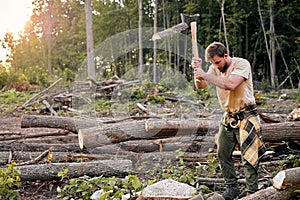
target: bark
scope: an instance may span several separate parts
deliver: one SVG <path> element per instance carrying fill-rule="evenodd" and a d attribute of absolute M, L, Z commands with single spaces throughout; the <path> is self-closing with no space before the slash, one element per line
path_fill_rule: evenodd
<path fill-rule="evenodd" d="M 284 122 L 280 123 L 262 124 L 263 136 L 263 140 L 266 142 L 273 142 L 288 141 L 299 140 L 300 138 L 300 122 Z"/>
<path fill-rule="evenodd" d="M 218 120 L 188 119 L 177 120 L 156 119 L 128 121 L 111 124 L 101 124 L 95 120 L 89 119 L 78 119 L 65 117 L 49 116 L 23 115 L 21 126 L 22 128 L 37 127 L 62 128 L 71 131 L 75 133 L 79 130 L 80 133 L 78 134 L 80 147 L 82 148 L 88 140 L 91 146 L 108 144 L 131 140 L 134 139 L 153 139 L 180 136 L 205 135 L 209 132 L 216 132 L 218 128 Z M 263 134 L 263 138 L 265 142 L 291 141 L 300 139 L 300 123 L 298 120 L 293 122 L 287 122 L 262 124 Z"/>
<path fill-rule="evenodd" d="M 295 192 L 296 188 L 295 187 L 291 187 L 284 190 L 277 190 L 273 187 L 271 186 L 267 188 L 259 191 L 255 193 L 240 199 L 241 200 L 259 200 L 263 199 L 270 200 L 289 200 L 294 199 L 295 195 L 296 196 Z"/>
<path fill-rule="evenodd" d="M 24 134 L 15 136 L 12 136 L 0 138 L 0 141 L 15 140 L 25 139 L 34 138 L 44 137 L 55 136 L 62 136 L 68 134 L 68 132 L 66 131 L 55 131 L 57 132 L 48 133 L 32 134 L 27 134 L 29 135 Z"/>
<path fill-rule="evenodd" d="M 68 169 L 67 177 L 71 178 L 78 177 L 86 175 L 92 177 L 97 176 L 101 176 L 112 177 L 110 176 L 124 177 L 132 172 L 132 165 L 131 161 L 127 160 L 103 160 L 99 161 L 90 162 L 72 163 L 59 163 L 43 164 L 23 166 L 16 166 L 15 168 L 21 172 L 19 176 L 22 181 L 44 180 L 46 181 L 51 180 L 55 180 L 60 178 L 57 174 L 67 169 Z"/>
<path fill-rule="evenodd" d="M 56 152 L 80 152 L 79 145 L 78 147 L 78 143 L 72 143 L 64 144 L 66 143 L 58 144 L 39 143 L 35 143 L 31 141 L 16 141 L 14 142 L 2 142 L 0 146 L 0 151 L 34 151 L 44 151 L 50 148 L 51 148 L 51 151 Z"/>
<path fill-rule="evenodd" d="M 50 149 L 51 158 L 47 157 L 46 157 L 42 160 L 39 161 L 40 164 L 45 163 L 57 163 L 74 162 L 83 161 L 88 162 L 86 161 L 102 160 L 116 159 L 128 160 L 126 159 L 134 160 L 134 157 L 130 157 L 126 155 L 101 154 L 84 154 L 80 153 L 62 152 L 52 152 Z M 0 165 L 4 165 L 8 164 L 12 161 L 16 162 L 16 164 L 22 163 L 34 160 L 34 159 L 43 154 L 43 152 L 37 152 L 15 151 L 14 152 L 8 151 L 3 151 L 5 152 L 0 152 Z"/>
<path fill-rule="evenodd" d="M 78 130 L 83 128 L 94 127 L 99 126 L 100 123 L 95 120 L 89 119 L 79 119 L 68 117 L 52 116 L 32 115 L 23 115 L 22 117 L 21 124 L 21 128 L 40 127 L 55 128 L 59 128 L 63 129 L 68 130 L 76 134 Z"/>
<path fill-rule="evenodd" d="M 143 2 L 142 0 L 138 0 L 138 32 L 138 42 L 139 48 L 138 69 L 138 74 L 140 79 L 142 78 L 143 70 L 143 61 L 144 63 L 143 54 L 143 41 L 142 43 L 143 36 L 142 32 L 143 20 Z"/>
<path fill-rule="evenodd" d="M 93 128 L 79 130 L 78 135 L 80 148 L 103 145 L 108 144 L 121 142 L 135 139 L 150 139 L 170 137 L 178 136 L 205 135 L 208 131 L 212 122 L 207 120 L 180 120 L 182 121 L 174 120 L 162 120 L 156 120 L 136 121 L 126 122 Z"/>
<path fill-rule="evenodd" d="M 175 151 L 179 149 L 186 152 L 194 152 L 205 151 L 209 151 L 209 149 L 214 147 L 214 137 L 212 136 L 203 137 L 187 136 L 181 137 L 174 137 L 162 139 L 135 140 L 121 142 L 116 144 L 112 144 L 112 141 L 104 145 L 111 150 L 113 148 L 110 146 L 117 145 L 118 150 L 130 151 L 138 153 L 143 153 L 159 151 L 161 152 L 166 151 Z M 91 150 L 97 147 L 103 146 L 102 144 L 93 142 L 87 142 L 83 145 L 85 150 Z"/>
<path fill-rule="evenodd" d="M 131 140 L 142 139 L 150 139 L 180 136 L 188 136 L 205 135 L 209 131 L 217 131 L 217 125 L 210 127 L 210 122 L 202 120 L 195 121 L 187 120 L 178 121 L 149 120 L 147 121 L 140 121 L 126 122 L 112 125 L 80 130 L 78 134 L 80 148 L 82 149 L 85 147 L 90 148 L 103 145 Z M 287 122 L 283 123 L 262 124 L 263 132 L 263 138 L 265 142 L 291 141 L 300 139 L 300 122 Z"/>
<path fill-rule="evenodd" d="M 86 24 L 86 28 L 87 46 L 87 65 L 88 79 L 92 82 L 96 82 L 96 73 L 94 57 L 94 46 L 93 33 L 93 29 L 92 24 L 93 26 L 92 19 L 92 5 L 91 0 L 85 0 L 85 8 Z"/>

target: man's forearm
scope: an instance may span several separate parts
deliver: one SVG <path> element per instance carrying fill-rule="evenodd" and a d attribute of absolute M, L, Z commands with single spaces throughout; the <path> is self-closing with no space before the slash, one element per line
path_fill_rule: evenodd
<path fill-rule="evenodd" d="M 225 79 L 227 78 L 223 77 L 218 77 L 214 75 L 211 74 L 207 74 L 203 77 L 205 81 L 214 85 L 220 88 L 225 89 L 226 89 L 225 83 Z"/>

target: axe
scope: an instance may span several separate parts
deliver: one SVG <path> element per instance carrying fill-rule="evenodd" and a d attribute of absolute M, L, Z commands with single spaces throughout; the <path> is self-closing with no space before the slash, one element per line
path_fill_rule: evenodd
<path fill-rule="evenodd" d="M 197 21 L 197 17 L 201 15 L 197 14 L 189 16 L 181 13 L 180 15 L 181 17 L 181 23 L 176 25 L 172 27 L 157 33 L 153 34 L 152 39 L 153 41 L 158 39 L 162 39 L 163 37 L 167 37 L 174 34 L 178 33 L 185 30 L 190 27 L 191 22 L 195 22 Z"/>
<path fill-rule="evenodd" d="M 195 22 L 191 22 L 191 27 L 192 43 L 192 47 L 193 55 L 195 58 L 199 58 L 198 52 L 197 41 L 197 23 Z"/>

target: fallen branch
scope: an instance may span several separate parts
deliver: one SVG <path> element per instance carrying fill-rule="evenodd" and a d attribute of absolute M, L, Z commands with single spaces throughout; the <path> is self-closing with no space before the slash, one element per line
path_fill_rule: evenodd
<path fill-rule="evenodd" d="M 15 164 L 17 165 L 15 166 L 21 166 L 25 165 L 36 164 L 40 161 L 42 160 L 47 156 L 49 156 L 50 150 L 51 148 L 41 153 L 40 155 L 33 159 L 25 162 Z"/>
<path fill-rule="evenodd" d="M 61 78 L 59 79 L 52 84 L 47 88 L 44 90 L 38 93 L 25 102 L 22 107 L 26 107 L 30 102 L 40 95 L 41 95 L 47 92 L 48 91 L 63 79 Z"/>

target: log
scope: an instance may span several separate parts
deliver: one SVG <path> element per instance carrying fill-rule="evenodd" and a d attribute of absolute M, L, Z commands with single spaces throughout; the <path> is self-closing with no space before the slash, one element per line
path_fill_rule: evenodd
<path fill-rule="evenodd" d="M 191 152 L 208 151 L 209 149 L 214 147 L 214 137 L 212 136 L 202 137 L 204 136 L 184 136 L 182 137 L 175 137 L 159 139 L 137 140 L 126 141 L 117 143 L 117 148 L 121 150 L 134 152 L 139 153 L 151 152 L 160 151 L 160 152 L 165 151 L 175 151 L 179 149 L 185 152 Z M 94 142 L 90 143 L 85 143 L 84 148 L 85 150 L 92 151 L 93 148 L 100 147 L 106 145 L 107 149 L 111 149 L 115 148 L 113 143 L 109 141 L 106 143 L 102 144 Z M 100 136 L 102 135 L 97 135 Z"/>
<path fill-rule="evenodd" d="M 270 142 L 287 141 L 299 140 L 300 138 L 300 122 L 281 122 L 283 123 L 278 123 L 262 124 L 263 136 L 263 140 L 266 141 Z"/>
<path fill-rule="evenodd" d="M 78 131 L 78 135 L 79 145 L 82 150 L 86 146 L 99 146 L 114 143 L 124 142 L 124 141 L 140 139 L 150 139 L 171 137 L 178 136 L 204 135 L 210 130 L 212 125 L 216 125 L 210 120 L 200 120 L 196 119 L 192 120 L 168 120 L 164 119 L 158 120 L 152 120 L 132 121 L 109 125 L 104 125 L 100 127 L 95 127 L 86 129 L 82 129 Z"/>
<path fill-rule="evenodd" d="M 88 154 L 76 153 L 58 152 L 54 152 L 50 151 L 51 155 L 51 159 L 49 160 L 48 161 L 48 157 L 38 163 L 54 163 L 73 162 L 84 161 L 84 162 L 97 160 L 101 160 L 118 159 L 127 160 L 129 159 L 133 161 L 137 158 L 132 155 L 133 156 L 124 155 L 102 154 Z M 44 152 L 36 152 L 16 151 L 12 152 L 6 151 L 4 152 L 0 152 L 0 165 L 6 165 L 10 163 L 12 161 L 16 162 L 17 165 L 22 162 L 26 162 L 32 160 L 42 154 Z"/>
<path fill-rule="evenodd" d="M 53 116 L 24 115 L 21 122 L 21 128 L 38 127 L 59 128 L 71 131 L 77 134 L 78 130 L 82 132 L 81 134 L 85 134 L 89 135 L 90 141 L 95 143 L 97 136 L 94 134 L 103 133 L 108 137 L 107 139 L 114 143 L 133 139 L 141 139 L 158 138 L 175 136 L 179 134 L 188 135 L 194 134 L 201 135 L 205 135 L 209 131 L 216 132 L 218 128 L 219 120 L 188 119 L 175 119 L 171 120 L 161 119 L 134 121 L 123 122 L 114 124 L 103 124 L 92 119 L 80 119 L 63 117 Z M 279 141 L 291 141 L 300 139 L 300 121 L 295 121 L 293 122 L 272 123 L 262 124 L 263 136 L 264 141 L 268 141 L 272 142 Z"/>
<path fill-rule="evenodd" d="M 273 187 L 277 189 L 284 189 L 288 187 L 295 186 L 299 186 L 300 184 L 300 167 L 295 167 L 297 168 L 292 168 L 285 170 L 279 172 L 273 179 Z"/>
<path fill-rule="evenodd" d="M 257 192 L 248 196 L 241 198 L 240 200 L 279 200 L 290 200 L 295 199 L 296 195 L 295 191 L 296 189 L 295 187 L 291 187 L 284 190 L 278 190 L 276 189 L 272 186 L 269 187 L 265 189 L 261 190 L 260 190 Z"/>
<path fill-rule="evenodd" d="M 24 141 L 16 141 L 14 142 L 9 142 L 11 143 L 6 142 L 2 142 L 0 146 L 0 151 L 11 151 L 9 150 L 16 151 L 36 151 L 36 152 L 40 151 L 44 151 L 50 148 L 51 148 L 51 151 L 56 152 L 79 152 L 80 150 L 77 143 L 59 144 L 38 143 L 33 143 L 31 140 L 30 142 Z"/>
<path fill-rule="evenodd" d="M 92 128 L 79 130 L 78 135 L 79 145 L 81 149 L 86 148 L 93 148 L 93 147 L 105 145 L 113 143 L 118 143 L 130 140 L 143 139 L 163 138 L 181 135 L 194 137 L 197 135 L 205 135 L 209 131 L 217 131 L 217 126 L 215 122 L 204 120 L 197 120 L 193 121 L 189 120 L 148 120 L 144 121 L 136 121 L 114 124 L 110 126 L 104 125 L 101 127 Z M 285 141 L 300 140 L 300 122 L 285 122 L 286 123 L 263 124 L 263 140 L 266 142 Z"/>
<path fill-rule="evenodd" d="M 175 137 L 163 139 L 145 140 L 139 140 L 127 141 L 119 143 L 119 146 L 123 149 L 127 151 L 130 151 L 138 153 L 143 153 L 159 151 L 160 152 L 171 151 L 175 151 L 181 149 L 181 151 L 186 152 L 208 152 L 210 148 L 214 148 L 214 137 L 209 137 L 211 136 L 205 137 L 192 137 L 185 136 L 181 137 Z"/>
<path fill-rule="evenodd" d="M 96 127 L 100 125 L 100 123 L 95 120 L 91 119 L 80 119 L 68 117 L 54 116 L 31 115 L 23 115 L 21 121 L 21 128 L 41 127 L 54 128 L 58 128 L 71 131 L 71 132 L 76 133 L 80 129 L 92 127 Z"/>
<path fill-rule="evenodd" d="M 0 138 L 0 141 L 12 140 L 16 140 L 32 138 L 44 137 L 53 136 L 63 136 L 68 134 L 68 131 L 64 131 L 58 130 L 60 131 L 57 131 L 49 133 L 30 134 L 20 134 L 22 135 L 18 134 L 17 136 L 13 136 L 5 137 Z"/>
<path fill-rule="evenodd" d="M 101 160 L 97 161 L 90 162 L 72 163 L 58 163 L 42 164 L 23 166 L 16 166 L 15 168 L 21 172 L 19 176 L 22 181 L 28 181 L 43 180 L 45 181 L 56 180 L 60 178 L 57 174 L 67 169 L 68 169 L 67 177 L 71 178 L 78 177 L 86 175 L 91 177 L 100 176 L 110 177 L 113 176 L 120 177 L 124 177 L 132 172 L 132 162 L 128 160 Z"/>

